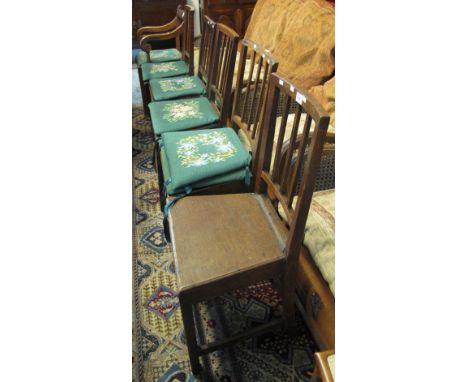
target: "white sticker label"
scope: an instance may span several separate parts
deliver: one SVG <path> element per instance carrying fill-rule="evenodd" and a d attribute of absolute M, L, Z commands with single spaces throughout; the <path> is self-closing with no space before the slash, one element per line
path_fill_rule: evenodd
<path fill-rule="evenodd" d="M 282 87 L 284 85 L 284 81 L 280 79 L 279 82 L 279 83 Z"/>
<path fill-rule="evenodd" d="M 254 45 L 254 49 L 257 49 L 257 45 L 255 43 Z"/>
<path fill-rule="evenodd" d="M 296 91 L 295 90 L 294 86 L 291 85 L 290 87 L 290 91 L 292 92 Z"/>
<path fill-rule="evenodd" d="M 267 58 L 267 63 L 270 64 L 270 60 L 268 59 Z"/>
<path fill-rule="evenodd" d="M 296 102 L 300 104 L 302 104 L 303 99 L 303 95 L 302 94 L 298 92 L 296 95 Z"/>
<path fill-rule="evenodd" d="M 265 58 L 265 54 L 262 54 L 262 57 Z"/>

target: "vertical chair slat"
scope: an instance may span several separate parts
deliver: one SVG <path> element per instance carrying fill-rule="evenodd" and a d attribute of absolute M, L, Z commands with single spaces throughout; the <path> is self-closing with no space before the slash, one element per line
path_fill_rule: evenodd
<path fill-rule="evenodd" d="M 303 162 L 307 143 L 307 139 L 301 139 L 298 155 L 297 159 L 294 166 L 292 170 L 291 179 L 288 180 L 287 199 L 287 203 L 288 207 L 291 207 L 298 179 L 298 176 L 301 170 L 300 165 Z M 302 136 L 303 134 L 306 138 L 309 134 L 312 123 L 312 119 L 310 115 L 307 115 L 304 127 L 302 131 Z M 291 142 L 290 145 L 295 145 L 295 142 Z"/>
<path fill-rule="evenodd" d="M 285 164 L 281 173 L 281 177 L 280 186 L 281 192 L 286 192 L 287 188 L 287 184 L 289 176 L 291 162 L 294 150 L 294 144 L 296 140 L 297 134 L 298 129 L 301 116 L 301 107 L 299 106 L 296 111 L 294 119 L 293 126 L 291 134 L 289 141 L 289 147 L 287 151 Z"/>
<path fill-rule="evenodd" d="M 254 85 L 253 100 L 256 100 L 257 92 L 258 88 L 258 84 L 262 67 L 263 63 L 263 58 L 261 55 L 259 58 L 259 62 L 257 66 L 257 70 Z M 252 117 L 252 113 L 254 108 L 252 107 L 249 112 L 248 118 L 247 121 L 248 126 L 248 130 L 251 130 L 250 125 L 251 125 Z"/>
<path fill-rule="evenodd" d="M 253 72 L 255 60 L 256 60 L 256 52 L 254 49 L 253 54 L 253 55 L 251 59 L 251 63 L 250 67 L 249 74 L 247 82 L 247 87 L 246 94 L 243 107 L 243 112 L 242 117 L 243 121 L 245 119 L 245 115 L 246 105 L 247 105 L 250 93 L 250 86 L 252 79 Z"/>
<path fill-rule="evenodd" d="M 275 159 L 272 172 L 272 177 L 275 182 L 279 182 L 280 171 L 280 167 L 281 153 L 284 140 L 285 133 L 288 117 L 288 112 L 291 102 L 290 97 L 285 97 L 284 102 L 285 103 L 281 119 L 281 123 L 277 140 L 275 155 Z"/>

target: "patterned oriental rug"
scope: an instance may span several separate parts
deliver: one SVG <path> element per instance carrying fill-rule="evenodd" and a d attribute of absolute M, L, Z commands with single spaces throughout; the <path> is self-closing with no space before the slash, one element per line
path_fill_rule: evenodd
<path fill-rule="evenodd" d="M 153 145 L 150 120 L 144 118 L 142 107 L 134 107 L 132 119 L 134 224 L 133 233 L 134 246 L 133 253 L 133 382 L 180 381 L 196 381 L 191 372 L 178 300 L 172 247 L 166 243 L 163 235 L 162 216 L 159 206 L 159 194 L 156 174 L 152 163 Z M 285 335 L 280 330 L 250 339 L 224 350 L 215 352 L 203 357 L 204 372 L 203 381 L 239 382 L 244 381 L 306 381 L 313 366 L 313 355 L 316 347 L 301 317 L 297 315 L 298 336 L 291 338 Z M 276 290 L 266 281 L 243 290 L 239 290 L 199 305 L 196 313 L 198 335 L 202 341 L 210 341 L 245 330 L 250 327 L 264 323 L 281 314 L 281 301 Z"/>

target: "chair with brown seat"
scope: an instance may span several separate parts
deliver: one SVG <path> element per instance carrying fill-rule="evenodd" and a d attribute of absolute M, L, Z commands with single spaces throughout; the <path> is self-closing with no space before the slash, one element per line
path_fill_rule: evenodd
<path fill-rule="evenodd" d="M 192 370 L 197 375 L 201 370 L 199 356 L 272 329 L 283 323 L 290 330 L 294 324 L 294 293 L 298 258 L 304 234 L 304 228 L 313 193 L 315 178 L 330 118 L 315 100 L 304 95 L 296 89 L 292 90 L 290 82 L 274 73 L 270 78 L 269 90 L 264 122 L 265 128 L 260 140 L 258 170 L 255 179 L 255 193 L 219 195 L 188 196 L 175 205 L 169 212 L 169 221 L 172 238 L 180 303 Z M 243 333 L 208 344 L 198 344 L 192 306 L 201 301 L 215 297 L 236 289 L 245 287 L 267 279 L 279 280 L 283 299 L 283 317 Z M 277 160 L 271 163 L 276 116 L 280 93 L 293 102 L 297 102 L 299 110 L 307 114 L 297 161 L 294 167 L 285 167 L 286 171 L 279 171 Z M 282 205 L 287 212 L 288 224 L 284 223 L 278 215 L 278 205 Z M 295 142 L 300 118 L 297 118 L 289 139 Z M 297 202 L 293 205 L 293 193 L 299 180 L 299 190 Z M 299 179 L 298 172 L 305 160 L 305 175 Z M 311 139 L 307 139 L 313 120 L 316 125 Z"/>
<path fill-rule="evenodd" d="M 190 6 L 184 5 L 183 22 L 179 27 L 183 29 L 180 54 L 180 58 L 163 61 L 151 62 L 147 61 L 139 63 L 137 66 L 145 115 L 148 115 L 148 104 L 151 99 L 149 91 L 149 81 L 156 78 L 165 78 L 189 75 L 193 75 L 194 71 L 194 9 Z M 174 32 L 158 35 L 157 34 L 145 35 L 140 41 L 142 49 L 147 51 L 151 59 L 149 41 L 159 39 L 163 40 L 167 38 L 174 38 Z M 160 52 L 156 51 L 153 56 Z"/>

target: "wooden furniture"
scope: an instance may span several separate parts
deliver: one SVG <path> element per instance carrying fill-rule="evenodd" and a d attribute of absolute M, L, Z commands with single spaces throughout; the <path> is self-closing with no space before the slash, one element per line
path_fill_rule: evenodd
<path fill-rule="evenodd" d="M 300 253 L 296 287 L 297 297 L 297 305 L 319 349 L 331 349 L 335 347 L 335 297 L 328 283 L 324 278 L 309 249 L 303 243 Z M 327 133 L 315 185 L 315 191 L 321 191 L 334 189 L 334 179 L 335 137 L 334 133 Z M 288 160 L 288 150 L 291 145 L 287 142 L 283 146 L 280 156 L 280 168 L 284 168 Z M 314 240 L 329 247 L 331 238 L 323 236 L 326 232 L 323 227 L 319 228 L 320 234 L 314 236 Z M 334 219 L 325 208 L 321 207 L 321 214 L 327 215 L 328 227 L 334 226 Z M 296 152 L 291 159 L 289 166 L 295 166 L 295 160 Z M 299 149 L 299 142 L 295 143 L 295 150 Z M 321 253 L 321 261 L 325 260 Z M 309 211 L 309 214 L 318 212 Z M 313 228 L 309 228 L 313 233 Z"/>
<path fill-rule="evenodd" d="M 276 59 L 270 52 L 260 45 L 246 39 L 244 39 L 240 47 L 240 57 L 239 61 L 231 122 L 233 128 L 238 131 L 241 130 L 243 135 L 248 141 L 248 145 L 251 149 L 252 155 L 252 173 L 256 175 L 257 169 L 258 155 L 257 144 L 261 136 L 262 126 L 267 96 L 268 82 L 271 74 L 276 72 L 279 64 Z M 249 64 L 247 68 L 247 61 Z"/>
<path fill-rule="evenodd" d="M 217 22 L 225 24 L 236 30 L 236 31 L 242 39 L 247 29 L 247 27 L 257 0 L 200 0 L 200 7 L 203 13 L 209 16 Z"/>
<path fill-rule="evenodd" d="M 334 364 L 334 360 L 335 350 L 329 350 L 327 351 L 319 352 L 314 354 L 315 363 L 315 367 L 310 379 L 309 382 L 334 382 L 333 374 L 330 365 L 330 360 L 332 356 Z M 334 371 L 334 365 L 332 365 L 333 369 Z"/>
<path fill-rule="evenodd" d="M 323 277 L 307 248 L 303 246 L 299 257 L 299 270 L 297 276 L 297 284 L 296 288 L 298 300 L 297 305 L 305 320 L 312 334 L 316 343 L 320 349 L 329 349 L 335 347 L 335 296 L 331 291 L 327 282 Z"/>
<path fill-rule="evenodd" d="M 248 40 L 243 40 L 240 45 L 241 50 L 235 95 L 235 107 L 230 119 L 232 127 L 238 134 L 241 130 L 250 142 L 251 147 L 256 147 L 252 151 L 252 159 L 250 167 L 254 175 L 258 156 L 256 143 L 261 135 L 264 112 L 266 104 L 268 80 L 271 74 L 277 71 L 278 64 L 275 58 L 262 47 Z M 250 187 L 242 180 L 229 181 L 223 179 L 219 183 L 214 180 L 208 185 L 201 188 L 193 188 L 190 194 L 195 195 L 221 194 L 250 191 Z M 173 199 L 173 195 L 168 195 L 164 186 L 164 182 L 167 177 L 168 168 L 160 165 L 165 160 L 170 160 L 158 149 L 156 154 L 157 163 L 160 164 L 157 171 L 160 189 L 160 201 L 161 211 Z M 230 79 L 219 81 L 219 86 L 210 86 L 211 90 L 218 88 L 223 81 L 227 84 Z M 165 220 L 166 241 L 170 241 L 167 224 Z M 247 68 L 248 57 L 251 63 L 255 61 L 255 65 L 251 65 Z M 220 73 L 224 70 L 214 67 L 213 70 Z M 210 24 L 206 23 L 204 33 Z M 251 103 L 252 98 L 256 100 L 255 104 Z M 237 140 L 242 148 L 242 143 L 240 139 Z M 216 90 L 215 96 L 220 90 Z M 228 91 L 227 86 L 224 91 Z"/>
<path fill-rule="evenodd" d="M 180 47 L 182 55 L 182 59 L 187 64 L 189 75 L 193 75 L 194 65 L 193 61 L 194 51 L 193 26 L 194 11 L 192 7 L 185 5 L 183 11 L 178 7 L 176 19 L 182 18 L 182 22 L 174 29 L 168 32 L 158 33 L 145 33 L 148 29 L 144 29 L 139 34 L 143 36 L 140 41 L 141 47 L 149 54 L 151 50 L 151 44 L 148 42 L 160 39 L 163 40 L 176 38 L 176 41 L 182 40 Z M 151 99 L 148 83 L 149 80 L 144 78 L 142 70 L 142 65 L 146 65 L 146 63 L 137 66 L 145 117 L 148 115 L 148 104 Z M 173 25 L 179 22 L 175 21 Z"/>
<path fill-rule="evenodd" d="M 174 11 L 178 5 L 184 6 L 187 2 L 184 0 L 132 0 L 132 40 L 140 40 L 137 36 L 137 30 L 142 27 L 169 24 L 174 17 Z"/>
<path fill-rule="evenodd" d="M 268 331 L 281 324 L 285 324 L 287 329 L 292 331 L 294 324 L 294 290 L 298 259 L 308 210 L 312 199 L 315 177 L 329 122 L 329 118 L 317 102 L 306 96 L 298 98 L 298 93 L 287 80 L 274 74 L 270 78 L 269 93 L 265 115 L 265 130 L 261 137 L 259 168 L 255 183 L 255 193 L 223 195 L 189 196 L 183 199 L 172 208 L 169 215 L 179 293 L 179 298 L 192 371 L 200 375 L 201 367 L 198 357 L 247 338 Z M 249 286 L 265 279 L 277 279 L 283 298 L 283 317 L 238 335 L 209 344 L 198 344 L 193 312 L 194 305 L 198 302 L 221 295 L 232 290 Z M 276 117 L 280 93 L 292 102 L 299 100 L 299 109 L 307 114 L 299 159 L 295 168 L 280 173 L 277 161 L 273 162 L 272 172 L 269 171 L 271 159 Z M 298 170 L 305 165 L 305 174 L 300 182 L 300 190 L 297 203 L 293 207 L 291 189 L 295 188 Z M 289 230 L 279 216 L 277 210 L 279 203 L 288 211 Z M 296 127 L 286 139 L 296 140 L 299 118 L 296 118 Z M 313 120 L 315 124 L 312 140 L 307 138 Z M 307 159 L 303 154 L 308 149 Z"/>
<path fill-rule="evenodd" d="M 231 94 L 234 68 L 239 37 L 236 32 L 227 26 L 220 24 L 216 24 L 212 55 L 207 75 L 208 79 L 207 96 L 215 113 L 219 116 L 218 122 L 209 126 L 194 126 L 194 129 L 200 129 L 226 126 L 231 102 Z M 163 210 L 167 202 L 167 196 L 165 193 L 164 181 L 165 182 L 161 158 L 160 136 L 154 134 L 155 143 L 154 158 L 154 163 L 158 177 L 158 181 L 160 192 L 160 202 L 161 210 Z M 167 240 L 170 241 L 170 234 L 168 229 L 167 220 L 164 220 L 165 233 Z M 240 191 L 242 189 L 239 185 L 236 190 Z"/>
<path fill-rule="evenodd" d="M 138 41 L 140 48 L 148 52 L 153 46 L 150 44 L 162 40 L 174 40 L 174 46 L 178 49 L 180 49 L 181 43 L 181 39 L 183 28 L 184 6 L 179 4 L 176 9 L 176 14 L 174 18 L 167 23 L 156 25 L 146 26 L 139 28 L 136 32 L 136 38 Z M 140 40 L 147 35 L 147 38 L 143 41 Z"/>
<path fill-rule="evenodd" d="M 209 89 L 209 75 L 211 67 L 212 55 L 214 48 L 214 40 L 216 28 L 216 23 L 208 17 L 204 16 L 204 25 L 199 52 L 198 72 L 196 76 L 183 76 L 175 78 L 163 79 L 157 79 L 149 81 L 149 86 L 151 102 L 158 101 L 162 101 L 174 99 L 197 97 L 208 93 Z"/>

